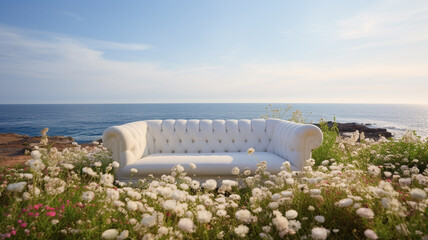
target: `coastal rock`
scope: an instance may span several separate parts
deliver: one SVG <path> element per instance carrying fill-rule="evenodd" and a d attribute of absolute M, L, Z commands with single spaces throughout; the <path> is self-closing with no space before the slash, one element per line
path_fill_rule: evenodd
<path fill-rule="evenodd" d="M 357 129 L 360 133 L 363 132 L 366 138 L 371 138 L 377 140 L 381 136 L 388 138 L 392 137 L 392 133 L 387 131 L 387 129 L 383 128 L 379 128 L 369 127 L 374 125 L 371 124 L 353 123 L 337 123 L 337 126 L 339 130 L 340 135 L 342 136 L 346 136 L 350 133 L 355 132 Z M 332 127 L 334 123 L 330 121 L 327 123 L 329 127 Z M 320 125 L 318 124 L 314 124 L 318 126 Z"/>
<path fill-rule="evenodd" d="M 0 166 L 11 166 L 26 162 L 28 160 L 32 157 L 24 154 L 26 150 L 31 151 L 37 146 L 38 146 L 42 136 L 31 137 L 27 135 L 22 135 L 10 133 L 0 133 Z M 55 147 L 60 151 L 65 148 L 69 148 L 75 146 L 72 144 L 75 140 L 71 137 L 59 136 L 53 136 L 48 138 L 48 146 Z M 80 144 L 84 147 L 88 146 L 90 147 L 95 145 L 89 143 L 87 144 Z"/>

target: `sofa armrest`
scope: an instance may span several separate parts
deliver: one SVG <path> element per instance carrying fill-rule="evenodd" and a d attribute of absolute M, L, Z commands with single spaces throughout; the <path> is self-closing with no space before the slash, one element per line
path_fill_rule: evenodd
<path fill-rule="evenodd" d="M 274 152 L 278 155 L 289 161 L 296 168 L 300 170 L 305 166 L 305 161 L 311 157 L 311 151 L 321 145 L 323 140 L 323 135 L 321 130 L 317 126 L 309 124 L 302 124 L 286 121 L 282 121 L 275 127 L 274 142 Z"/>
<path fill-rule="evenodd" d="M 103 142 L 106 147 L 112 151 L 113 155 L 113 159 L 119 163 L 121 168 L 127 165 L 148 154 L 147 144 L 146 138 L 147 128 L 147 124 L 144 120 L 139 122 L 134 122 L 118 126 L 111 127 L 104 131 L 103 136 Z"/>

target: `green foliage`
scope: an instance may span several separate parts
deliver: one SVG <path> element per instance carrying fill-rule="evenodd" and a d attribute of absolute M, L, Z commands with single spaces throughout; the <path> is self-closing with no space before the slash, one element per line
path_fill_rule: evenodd
<path fill-rule="evenodd" d="M 265 119 L 270 118 L 274 118 L 283 119 L 294 122 L 301 123 L 306 123 L 307 121 L 307 115 L 305 118 L 300 110 L 296 110 L 292 112 L 291 111 L 291 115 L 287 117 L 287 116 L 293 108 L 292 106 L 288 104 L 286 108 L 273 109 L 271 104 L 269 104 L 265 109 L 267 114 L 260 116 Z"/>
<path fill-rule="evenodd" d="M 338 131 L 336 120 L 335 122 L 335 118 L 333 124 L 330 128 L 326 121 L 321 120 L 320 123 L 320 129 L 322 130 L 323 134 L 323 141 L 322 145 L 313 151 L 312 156 L 316 161 L 316 164 L 319 165 L 322 161 L 327 159 L 328 160 L 333 158 L 335 159 L 339 159 L 341 158 L 341 154 L 339 148 L 338 150 L 338 145 L 336 142 L 336 140 L 339 135 L 339 129 Z"/>

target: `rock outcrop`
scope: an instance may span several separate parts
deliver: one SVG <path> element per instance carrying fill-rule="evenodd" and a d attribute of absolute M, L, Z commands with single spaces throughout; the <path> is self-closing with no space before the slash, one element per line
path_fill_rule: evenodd
<path fill-rule="evenodd" d="M 34 147 L 38 146 L 42 138 L 41 136 L 31 137 L 27 135 L 22 135 L 10 133 L 0 133 L 0 166 L 12 166 L 18 164 L 23 163 L 32 157 L 24 154 L 26 150 L 30 151 L 34 149 Z M 74 140 L 72 137 L 58 136 L 48 137 L 48 146 L 55 147 L 59 150 L 63 150 L 65 148 L 69 148 L 74 146 L 73 144 Z M 90 147 L 95 145 L 91 143 L 85 144 L 79 144 L 83 147 L 90 146 Z"/>
<path fill-rule="evenodd" d="M 351 123 L 350 123 L 337 123 L 337 126 L 339 130 L 339 132 L 342 136 L 346 136 L 350 133 L 355 132 L 357 129 L 360 133 L 363 132 L 366 138 L 371 138 L 377 140 L 381 136 L 388 138 L 392 137 L 392 133 L 387 131 L 387 129 L 383 128 L 379 128 L 369 127 L 373 125 L 369 124 Z M 332 127 L 334 123 L 330 121 L 327 123 L 329 127 Z M 318 124 L 314 124 L 318 126 L 320 125 Z"/>

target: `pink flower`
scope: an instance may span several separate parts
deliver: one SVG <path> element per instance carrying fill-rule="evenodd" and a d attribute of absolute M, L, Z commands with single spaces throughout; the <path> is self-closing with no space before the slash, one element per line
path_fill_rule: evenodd
<path fill-rule="evenodd" d="M 16 230 L 12 230 L 11 233 L 12 235 L 16 235 L 17 231 Z"/>
<path fill-rule="evenodd" d="M 56 214 L 56 212 L 52 211 L 48 212 L 45 214 L 48 216 L 54 217 Z"/>
<path fill-rule="evenodd" d="M 26 224 L 25 222 L 20 225 L 23 229 L 24 228 L 27 226 L 27 222 Z"/>
<path fill-rule="evenodd" d="M 41 207 L 39 205 L 35 205 L 34 204 L 33 209 L 37 210 Z"/>

